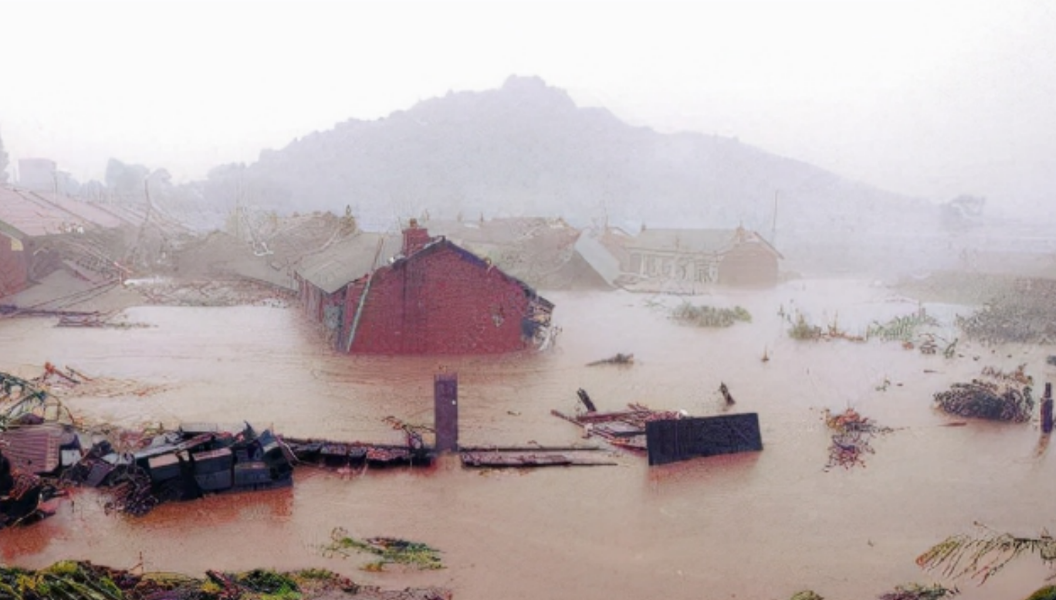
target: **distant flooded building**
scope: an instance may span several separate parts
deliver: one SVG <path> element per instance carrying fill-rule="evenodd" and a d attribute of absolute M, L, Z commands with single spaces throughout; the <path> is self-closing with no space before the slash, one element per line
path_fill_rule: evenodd
<path fill-rule="evenodd" d="M 741 228 L 730 230 L 646 229 L 634 237 L 620 232 L 609 233 L 604 239 L 608 248 L 612 249 L 620 261 L 621 280 L 629 286 L 649 289 L 668 288 L 680 291 L 693 292 L 707 284 L 716 284 L 743 286 L 764 286 L 776 284 L 778 280 L 780 253 L 758 233 Z"/>
<path fill-rule="evenodd" d="M 397 255 L 387 254 L 388 242 L 380 241 L 372 251 L 340 259 L 333 255 L 341 249 L 326 252 L 297 273 L 302 282 L 302 304 L 311 317 L 324 323 L 337 350 L 350 353 L 447 355 L 456 354 L 494 354 L 541 347 L 549 342 L 552 304 L 525 283 L 503 272 L 488 259 L 484 259 L 442 237 L 433 237 L 414 221 L 404 231 Z M 375 265 L 367 273 L 353 274 L 365 265 Z"/>

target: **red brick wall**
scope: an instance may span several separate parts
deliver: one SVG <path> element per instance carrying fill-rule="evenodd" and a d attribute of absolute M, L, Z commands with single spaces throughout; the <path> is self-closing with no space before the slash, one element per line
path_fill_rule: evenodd
<path fill-rule="evenodd" d="M 350 350 L 355 353 L 390 354 L 488 354 L 514 351 L 526 348 L 522 337 L 522 318 L 527 313 L 528 299 L 521 285 L 505 276 L 499 269 L 486 266 L 474 257 L 464 254 L 449 243 L 443 242 L 411 257 L 375 271 Z M 345 349 L 366 281 L 348 286 L 341 349 Z"/>
<path fill-rule="evenodd" d="M 16 293 L 25 287 L 28 280 L 28 249 L 22 244 L 22 250 L 14 250 L 14 247 L 21 245 L 21 240 L 16 240 L 0 232 L 0 297 Z"/>

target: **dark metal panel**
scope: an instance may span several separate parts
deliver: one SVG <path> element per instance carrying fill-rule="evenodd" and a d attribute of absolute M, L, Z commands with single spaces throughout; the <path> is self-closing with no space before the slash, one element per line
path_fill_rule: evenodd
<path fill-rule="evenodd" d="M 14 428 L 0 433 L 0 449 L 8 458 L 14 467 L 31 473 L 40 474 L 52 473 L 60 466 L 60 457 L 59 453 L 63 431 L 61 427 L 48 424 Z"/>
<path fill-rule="evenodd" d="M 654 421 L 646 423 L 646 434 L 649 464 L 657 465 L 700 457 L 763 450 L 757 412 L 742 414 Z"/>
<path fill-rule="evenodd" d="M 458 450 L 458 403 L 457 374 L 437 374 L 434 379 L 434 388 L 436 444 L 436 450 L 442 452 Z"/>

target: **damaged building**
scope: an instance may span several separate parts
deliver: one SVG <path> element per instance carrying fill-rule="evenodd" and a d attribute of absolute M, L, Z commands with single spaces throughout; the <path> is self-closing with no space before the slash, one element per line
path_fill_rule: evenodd
<path fill-rule="evenodd" d="M 507 273 L 538 289 L 561 290 L 599 290 L 612 289 L 619 274 L 618 263 L 595 239 L 559 218 L 521 217 L 509 217 L 484 220 L 430 220 L 421 224 L 434 234 L 441 236 L 502 268 Z"/>
<path fill-rule="evenodd" d="M 365 235 L 356 245 L 339 245 L 304 261 L 297 272 L 303 308 L 312 319 L 322 322 L 335 349 L 350 353 L 402 355 L 494 354 L 544 347 L 552 340 L 550 322 L 553 304 L 536 293 L 528 284 L 502 271 L 491 262 L 441 236 L 433 237 L 413 219 L 399 239 Z"/>
<path fill-rule="evenodd" d="M 630 289 L 674 291 L 694 293 L 711 284 L 738 286 L 773 286 L 779 281 L 779 261 L 784 257 L 759 233 L 739 227 L 733 230 L 719 229 L 645 229 L 633 236 L 617 230 L 607 232 L 603 238 L 604 244 L 619 260 L 622 282 Z"/>
<path fill-rule="evenodd" d="M 106 279 L 115 275 L 119 267 L 112 258 L 119 255 L 125 241 L 122 230 L 129 222 L 103 207 L 52 193 L 37 192 L 0 186 L 0 297 L 17 293 L 33 282 L 58 269 L 66 269 L 82 279 Z"/>

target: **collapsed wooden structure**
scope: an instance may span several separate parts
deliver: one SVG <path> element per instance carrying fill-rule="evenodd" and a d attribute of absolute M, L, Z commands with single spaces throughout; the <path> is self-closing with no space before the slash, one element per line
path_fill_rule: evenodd
<path fill-rule="evenodd" d="M 647 454 L 650 465 L 657 465 L 700 457 L 763 450 L 757 413 L 750 413 L 704 417 L 691 417 L 683 411 L 670 411 L 654 410 L 638 403 L 629 403 L 625 411 L 599 412 L 585 390 L 579 389 L 577 394 L 586 412 L 571 416 L 552 409 L 551 414 L 582 427 L 586 437 L 596 436 L 619 448 Z M 720 389 L 728 406 L 734 403 L 726 385 L 722 384 Z"/>

